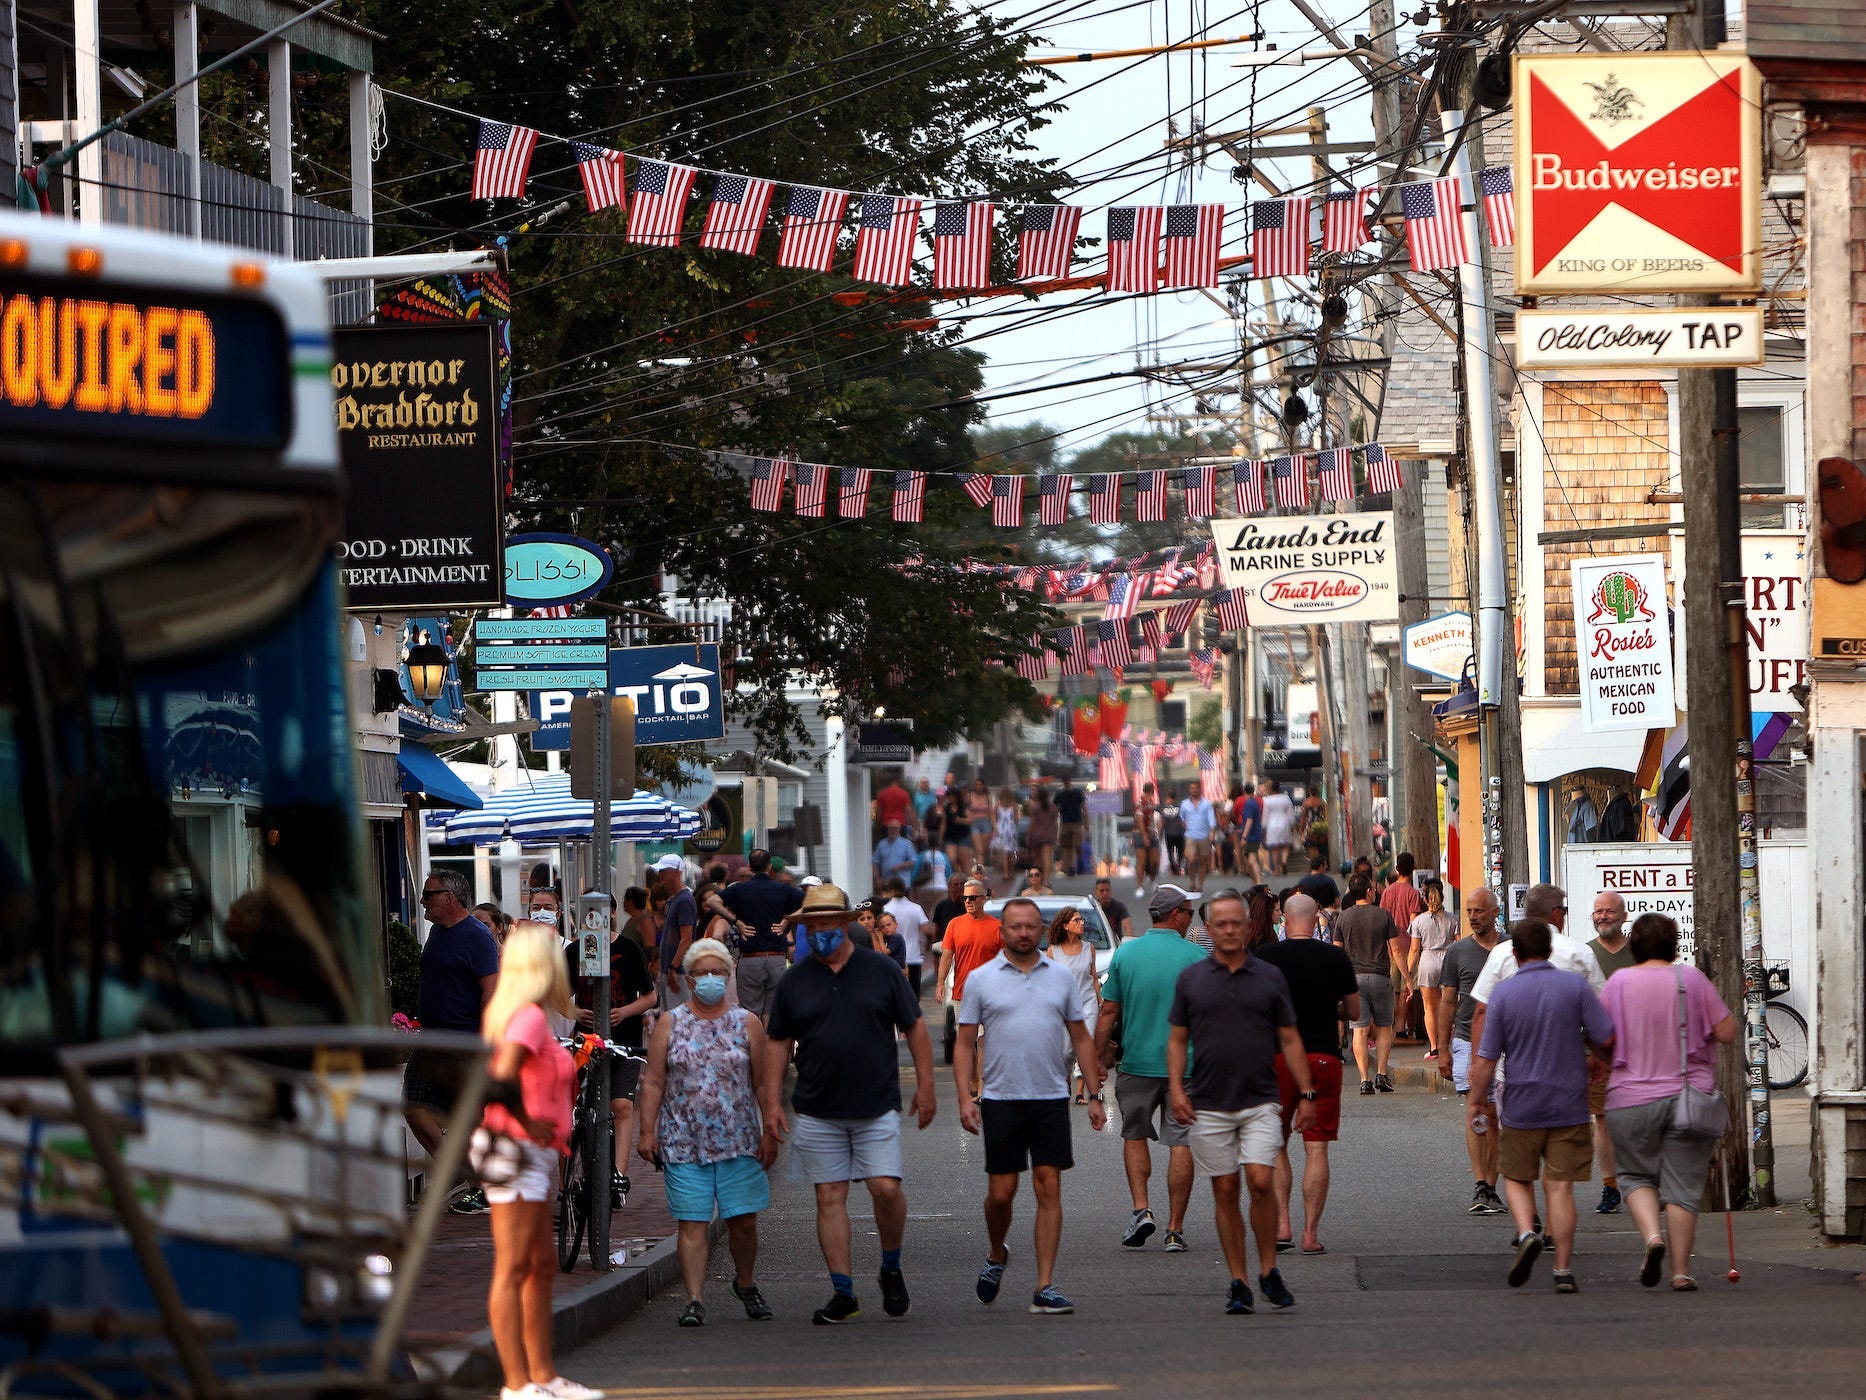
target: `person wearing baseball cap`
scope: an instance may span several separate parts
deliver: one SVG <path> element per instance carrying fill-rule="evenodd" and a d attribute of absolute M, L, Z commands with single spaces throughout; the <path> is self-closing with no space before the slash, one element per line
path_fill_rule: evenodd
<path fill-rule="evenodd" d="M 686 953 L 694 938 L 698 921 L 698 906 L 694 895 L 684 885 L 685 863 L 679 855 L 670 853 L 660 857 L 649 866 L 650 887 L 665 897 L 666 905 L 657 945 L 662 1010 L 668 1010 L 687 1001 L 687 988 L 680 970 Z"/>
<path fill-rule="evenodd" d="M 816 1189 L 818 1235 L 834 1291 L 829 1301 L 812 1315 L 814 1324 L 831 1325 L 857 1320 L 861 1313 L 852 1278 L 852 1237 L 847 1206 L 851 1181 L 864 1180 L 871 1198 L 882 1252 L 879 1282 L 887 1316 L 904 1316 L 911 1305 L 900 1262 L 907 1208 L 902 1188 L 901 1097 L 895 1030 L 905 1035 L 917 1079 L 911 1107 L 921 1130 L 933 1120 L 936 1105 L 931 1044 L 920 1007 L 899 967 L 888 956 L 854 944 L 847 934 L 852 915 L 846 894 L 834 884 L 812 886 L 794 917 L 811 954 L 780 980 L 768 1016 L 768 1074 L 780 1085 L 795 1049 L 792 1135 L 795 1157 Z"/>
<path fill-rule="evenodd" d="M 1095 1037 L 1097 1056 L 1105 1067 L 1112 1061 L 1117 1038 L 1120 1056 L 1114 1083 L 1133 1215 L 1120 1243 L 1127 1248 L 1140 1249 L 1157 1228 L 1149 1203 L 1152 1140 L 1164 1141 L 1168 1148 L 1167 1184 L 1169 1216 L 1164 1246 L 1169 1253 L 1188 1249 L 1182 1230 L 1195 1174 L 1187 1130 L 1169 1112 L 1167 1070 L 1168 1015 L 1179 973 L 1207 955 L 1186 937 L 1193 916 L 1193 900 L 1188 891 L 1169 883 L 1157 884 L 1148 902 L 1150 926 L 1142 937 L 1125 940 L 1113 953 L 1104 983 Z"/>

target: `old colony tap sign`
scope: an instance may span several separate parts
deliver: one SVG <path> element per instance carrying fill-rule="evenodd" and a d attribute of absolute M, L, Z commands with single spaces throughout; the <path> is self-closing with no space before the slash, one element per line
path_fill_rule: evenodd
<path fill-rule="evenodd" d="M 1391 512 L 1213 521 L 1226 586 L 1243 593 L 1252 627 L 1344 622 L 1394 622 L 1399 614 Z"/>
<path fill-rule="evenodd" d="M 1609 53 L 1517 55 L 1514 60 L 1516 272 L 1518 293 L 1740 291 L 1760 289 L 1760 77 L 1743 55 L 1720 52 Z"/>
<path fill-rule="evenodd" d="M 1573 611 L 1583 728 L 1589 731 L 1670 728 L 1676 722 L 1671 635 L 1664 585 L 1665 559 L 1660 555 L 1639 555 L 1572 561 Z"/>

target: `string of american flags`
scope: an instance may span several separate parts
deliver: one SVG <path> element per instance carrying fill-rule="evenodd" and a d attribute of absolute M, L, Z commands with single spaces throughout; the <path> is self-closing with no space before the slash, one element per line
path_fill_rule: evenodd
<path fill-rule="evenodd" d="M 1066 523 L 1076 494 L 1086 497 L 1086 516 L 1092 524 L 1119 524 L 1129 517 L 1141 523 L 1166 521 L 1175 489 L 1184 519 L 1208 519 L 1224 514 L 1249 515 L 1308 508 L 1314 501 L 1344 505 L 1365 496 L 1391 495 L 1403 486 L 1399 462 L 1377 444 L 1361 444 L 1263 458 L 1237 459 L 1233 464 L 1195 463 L 1181 467 L 1084 474 L 1061 472 L 1018 474 L 958 473 L 955 480 L 973 505 L 989 511 L 993 526 L 1019 529 L 1032 518 L 1043 527 Z M 755 511 L 782 513 L 787 493 L 794 514 L 807 518 L 837 517 L 866 517 L 878 475 L 887 477 L 894 523 L 923 523 L 929 473 L 920 470 L 877 473 L 874 469 L 824 465 L 780 457 L 750 457 L 750 504 Z"/>
<path fill-rule="evenodd" d="M 624 210 L 627 242 L 672 248 L 690 239 L 702 248 L 755 257 L 775 226 L 776 267 L 830 273 L 836 269 L 845 220 L 854 219 L 854 246 L 847 272 L 855 280 L 899 287 L 912 286 L 915 255 L 931 206 L 932 290 L 960 293 L 992 288 L 991 254 L 1001 211 L 1016 234 L 1016 279 L 1021 283 L 1060 281 L 1073 277 L 1084 209 L 1061 203 L 1002 205 L 996 200 L 957 200 L 797 185 L 625 153 L 569 139 L 588 211 Z M 1368 207 L 1383 187 L 1373 186 L 1247 202 L 1248 253 L 1225 259 L 1228 215 L 1239 206 L 1222 203 L 1114 206 L 1106 212 L 1106 291 L 1139 294 L 1218 286 L 1220 268 L 1247 259 L 1254 278 L 1306 276 L 1316 253 L 1354 254 L 1374 241 Z M 1449 176 L 1393 185 L 1413 272 L 1452 268 L 1469 258 L 1461 212 L 1462 180 Z M 559 142 L 530 128 L 480 118 L 470 198 L 525 198 L 532 161 L 541 141 Z M 1473 195 L 1482 202 L 1491 247 L 1514 243 L 1512 168 L 1498 165 L 1477 173 Z M 689 230 L 689 213 L 696 202 L 705 206 L 698 230 Z"/>

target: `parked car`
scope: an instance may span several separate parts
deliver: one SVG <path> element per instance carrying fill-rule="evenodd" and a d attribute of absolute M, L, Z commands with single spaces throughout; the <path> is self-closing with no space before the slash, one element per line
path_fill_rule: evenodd
<path fill-rule="evenodd" d="M 1108 962 L 1120 940 L 1119 935 L 1111 929 L 1100 907 L 1093 898 L 1085 895 L 1047 895 L 1032 897 L 1040 910 L 1045 930 L 1059 912 L 1065 909 L 1079 909 L 1084 915 L 1084 936 L 1096 951 L 1098 982 L 1105 979 Z M 957 1038 L 957 1006 L 949 1000 L 945 1008 L 942 1046 L 944 1062 L 951 1065 Z M 1007 898 L 997 898 L 987 902 L 984 913 L 1000 919 Z M 933 951 L 936 957 L 940 946 L 936 944 Z"/>

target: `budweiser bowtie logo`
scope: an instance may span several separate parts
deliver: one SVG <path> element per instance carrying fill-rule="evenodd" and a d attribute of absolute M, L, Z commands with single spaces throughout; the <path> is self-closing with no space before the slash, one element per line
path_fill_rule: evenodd
<path fill-rule="evenodd" d="M 1758 273 L 1759 196 L 1755 180 L 1760 150 L 1753 71 L 1739 56 L 1673 53 L 1605 56 L 1528 55 L 1518 58 L 1519 122 L 1515 181 L 1518 205 L 1518 278 L 1520 291 L 1729 289 L 1751 284 Z"/>

